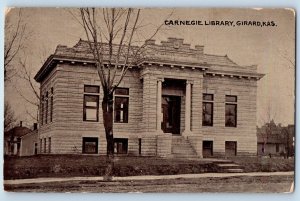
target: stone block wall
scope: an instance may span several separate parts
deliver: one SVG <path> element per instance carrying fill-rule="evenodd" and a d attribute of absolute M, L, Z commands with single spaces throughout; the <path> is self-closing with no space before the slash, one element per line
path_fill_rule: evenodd
<path fill-rule="evenodd" d="M 129 70 L 119 87 L 124 87 L 129 88 L 129 118 L 128 123 L 114 123 L 114 136 L 118 138 L 128 138 L 128 154 L 133 155 L 139 155 L 139 138 L 141 138 L 141 156 L 155 156 L 168 157 L 170 148 L 170 138 L 163 136 L 158 136 L 156 125 L 157 119 L 157 80 L 163 78 L 178 79 L 191 81 L 192 84 L 191 89 L 192 93 L 191 100 L 191 128 L 192 134 L 188 138 L 198 154 L 202 157 L 202 140 L 213 140 L 214 155 L 225 155 L 225 141 L 237 141 L 237 155 L 247 155 L 256 154 L 257 149 L 256 134 L 256 91 L 257 89 L 256 80 L 243 78 L 215 76 L 207 76 L 203 77 L 203 73 L 200 69 L 180 68 L 174 68 L 163 66 L 152 65 L 138 69 Z M 82 153 L 82 137 L 99 137 L 98 150 L 99 154 L 106 154 L 106 144 L 101 107 L 101 103 L 103 95 L 101 88 L 99 95 L 99 122 L 87 122 L 83 121 L 83 105 L 84 85 L 96 85 L 101 87 L 95 67 L 66 63 L 60 63 L 55 68 L 43 82 L 41 86 L 41 93 L 44 94 L 53 87 L 54 91 L 53 117 L 53 121 L 46 124 L 41 125 L 38 134 L 38 140 L 51 137 L 51 149 L 52 153 Z M 225 95 L 235 95 L 238 97 L 237 116 L 237 127 L 233 128 L 225 127 Z M 214 94 L 214 104 L 213 127 L 202 127 L 202 93 L 210 93 Z M 185 96 L 183 95 L 181 101 L 181 135 L 184 131 L 184 124 Z"/>
<path fill-rule="evenodd" d="M 140 147 L 139 146 L 139 142 L 140 138 L 134 137 L 129 137 L 128 140 L 128 155 L 132 155 L 136 156 L 140 155 L 139 151 Z"/>
<path fill-rule="evenodd" d="M 141 139 L 141 155 L 144 156 L 156 156 L 157 154 L 157 137 L 155 136 L 146 136 Z"/>
<path fill-rule="evenodd" d="M 171 135 L 163 134 L 162 135 L 158 135 L 157 138 L 157 156 L 161 157 L 166 158 L 171 156 L 172 142 L 172 137 Z"/>
<path fill-rule="evenodd" d="M 48 146 L 48 138 L 51 137 L 51 149 L 52 153 L 70 154 L 75 153 L 82 153 L 82 137 L 98 137 L 98 154 L 106 154 L 106 140 L 104 130 L 101 105 L 103 94 L 101 87 L 101 84 L 94 66 L 84 66 L 79 64 L 59 63 L 51 73 L 41 84 L 41 94 L 44 94 L 52 88 L 54 93 L 53 108 L 53 122 L 49 121 L 50 108 L 48 103 L 48 120 L 47 124 L 40 124 L 39 135 L 39 143 L 38 147 L 40 148 L 40 139 L 42 139 L 42 149 L 39 153 L 44 153 L 44 139 L 47 140 L 46 146 Z M 114 123 L 114 136 L 118 138 L 127 138 L 137 136 L 140 132 L 140 127 L 142 120 L 142 84 L 138 72 L 130 69 L 119 86 L 120 87 L 129 88 L 129 100 L 128 123 Z M 99 111 L 98 122 L 91 122 L 83 121 L 84 87 L 84 85 L 94 85 L 100 87 L 99 100 Z"/>
<path fill-rule="evenodd" d="M 256 91 L 257 89 L 256 80 L 233 78 L 217 76 L 209 76 L 204 78 L 203 87 L 203 93 L 207 93 L 214 94 L 214 103 L 213 126 L 202 126 L 203 140 L 209 140 L 213 141 L 213 148 L 214 156 L 225 156 L 225 141 L 237 141 L 237 155 L 256 155 L 257 149 L 256 124 Z M 225 127 L 225 95 L 233 95 L 237 96 L 237 127 Z"/>
<path fill-rule="evenodd" d="M 199 157 L 202 157 L 202 136 L 190 135 L 192 136 L 187 136 L 187 138 L 189 142 Z"/>

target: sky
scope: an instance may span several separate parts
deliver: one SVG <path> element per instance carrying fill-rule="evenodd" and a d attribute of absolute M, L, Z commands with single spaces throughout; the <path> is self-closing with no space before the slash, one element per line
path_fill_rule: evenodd
<path fill-rule="evenodd" d="M 204 52 L 208 54 L 225 55 L 241 66 L 253 65 L 257 65 L 258 72 L 266 75 L 258 82 L 257 107 L 257 124 L 260 125 L 268 120 L 267 113 L 271 113 L 276 123 L 280 123 L 284 125 L 290 124 L 294 124 L 295 78 L 295 68 L 291 67 L 288 60 L 294 60 L 295 54 L 295 20 L 293 11 L 285 9 L 237 9 L 233 10 L 227 9 L 177 9 L 173 10 L 169 9 L 147 9 L 142 11 L 141 22 L 146 25 L 143 30 L 139 33 L 141 38 L 147 38 L 154 28 L 162 23 L 171 12 L 173 14 L 167 19 L 178 20 L 199 20 L 204 21 L 221 20 L 246 21 L 244 20 L 259 21 L 274 21 L 277 26 L 273 27 L 264 27 L 242 26 L 231 27 L 215 26 L 174 26 L 170 27 L 164 26 L 162 30 L 155 37 L 157 45 L 161 41 L 171 37 L 183 38 L 185 43 L 190 43 L 193 48 L 196 45 L 204 45 Z M 31 72 L 32 76 L 40 69 L 44 60 L 55 51 L 56 46 L 59 44 L 71 47 L 75 45 L 81 37 L 85 39 L 84 31 L 67 9 L 42 9 L 34 8 L 23 10 L 23 22 L 27 24 L 27 29 L 30 34 L 29 40 L 25 41 L 26 47 L 25 51 L 20 56 L 26 59 Z M 28 125 L 33 123 L 27 112 L 34 113 L 34 108 L 21 97 L 16 90 L 17 88 L 30 99 L 33 95 L 25 82 L 19 79 L 14 79 L 14 88 L 11 83 L 5 84 L 5 100 L 11 104 L 18 118 Z M 12 21 L 16 19 L 17 10 L 11 9 L 5 16 Z"/>

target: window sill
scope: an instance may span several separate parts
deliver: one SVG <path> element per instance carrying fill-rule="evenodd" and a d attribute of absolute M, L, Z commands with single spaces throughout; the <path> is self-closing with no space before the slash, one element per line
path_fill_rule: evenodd
<path fill-rule="evenodd" d="M 125 125 L 129 123 L 130 122 L 114 122 L 114 124 L 118 124 L 122 125 L 126 124 Z"/>
<path fill-rule="evenodd" d="M 82 155 L 99 155 L 99 153 L 82 153 Z"/>
<path fill-rule="evenodd" d="M 95 121 L 87 120 L 83 120 L 83 122 L 95 123 L 99 123 L 99 121 Z"/>

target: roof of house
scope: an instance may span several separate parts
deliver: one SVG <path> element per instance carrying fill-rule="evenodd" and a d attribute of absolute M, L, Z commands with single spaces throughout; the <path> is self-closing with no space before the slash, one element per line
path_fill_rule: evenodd
<path fill-rule="evenodd" d="M 208 69 L 212 72 L 219 71 L 223 71 L 239 73 L 244 73 L 248 76 L 253 75 L 260 79 L 263 75 L 257 73 L 257 66 L 241 66 L 232 61 L 227 55 L 221 56 L 219 55 L 205 54 L 203 46 L 196 45 L 195 48 L 191 48 L 190 44 L 183 43 L 183 39 L 177 38 L 168 38 L 167 41 L 163 41 L 159 44 L 155 44 L 155 40 L 149 40 L 145 41 L 146 46 L 132 46 L 132 51 L 143 49 L 142 53 L 139 56 L 135 65 L 139 65 L 146 62 L 150 63 L 152 62 L 170 64 L 168 65 L 191 66 L 194 68 L 201 68 Z M 65 60 L 72 61 L 82 61 L 86 63 L 94 63 L 92 51 L 90 51 L 89 42 L 81 39 L 73 47 L 69 47 L 62 45 L 58 45 L 53 55 L 50 55 L 42 67 L 35 76 L 35 80 L 40 82 L 46 74 L 54 68 L 53 61 L 61 61 Z M 100 44 L 103 52 L 108 52 L 108 43 L 99 43 Z M 113 45 L 113 52 L 117 52 L 118 45 Z M 109 55 L 108 54 L 103 54 L 104 61 L 108 59 Z"/>
<path fill-rule="evenodd" d="M 32 130 L 26 127 L 22 126 L 17 126 L 13 128 L 6 132 L 5 131 L 5 136 L 8 137 L 14 136 L 15 137 L 21 137 L 31 132 Z"/>
<path fill-rule="evenodd" d="M 264 143 L 265 140 L 268 143 L 279 143 L 285 144 L 287 140 L 287 134 L 292 137 L 293 135 L 294 137 L 294 125 L 282 126 L 280 124 L 276 124 L 273 119 L 270 122 L 263 125 L 262 127 L 258 128 L 257 129 L 257 142 L 260 143 Z"/>

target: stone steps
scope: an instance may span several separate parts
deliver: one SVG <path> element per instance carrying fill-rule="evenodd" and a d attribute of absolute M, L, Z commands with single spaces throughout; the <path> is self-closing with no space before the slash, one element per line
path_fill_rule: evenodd
<path fill-rule="evenodd" d="M 188 140 L 181 136 L 173 136 L 172 139 L 172 154 L 173 158 L 187 160 L 185 159 L 192 160 L 199 159 L 198 155 L 197 154 L 191 145 Z"/>
<path fill-rule="evenodd" d="M 239 166 L 241 165 L 235 164 L 234 162 L 227 160 L 229 161 L 224 160 L 222 161 L 215 161 L 214 163 L 218 168 L 218 172 L 221 173 L 243 173 L 244 171 L 243 167 Z"/>
<path fill-rule="evenodd" d="M 229 173 L 242 173 L 245 171 L 242 169 L 226 169 L 226 172 Z"/>

